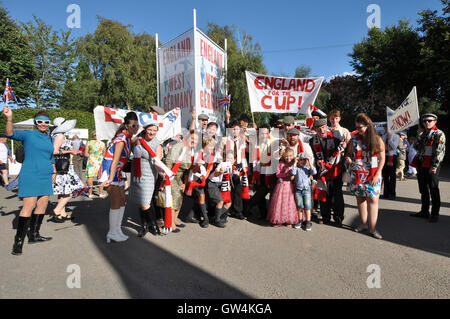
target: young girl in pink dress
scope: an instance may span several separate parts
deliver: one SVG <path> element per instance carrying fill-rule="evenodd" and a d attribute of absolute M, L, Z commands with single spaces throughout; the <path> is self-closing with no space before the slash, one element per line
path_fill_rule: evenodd
<path fill-rule="evenodd" d="M 289 173 L 290 169 L 294 163 L 294 151 L 288 147 L 284 152 L 280 160 L 276 174 L 277 180 L 277 184 L 271 199 L 270 207 L 268 213 L 267 220 L 274 226 L 278 226 L 283 224 L 290 225 L 294 225 L 298 223 L 298 217 L 294 193 L 294 186 L 292 181 L 294 176 Z"/>

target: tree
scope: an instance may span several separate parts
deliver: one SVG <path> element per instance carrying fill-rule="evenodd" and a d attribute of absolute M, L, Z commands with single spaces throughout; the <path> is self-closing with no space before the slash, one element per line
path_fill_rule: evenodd
<path fill-rule="evenodd" d="M 81 56 L 86 60 L 95 80 L 99 81 L 99 104 L 139 110 L 147 110 L 149 106 L 156 104 L 156 66 L 155 39 L 146 33 L 136 35 L 132 33 L 130 25 L 125 26 L 119 22 L 99 17 L 99 23 L 94 34 L 88 34 L 80 40 L 78 48 Z"/>
<path fill-rule="evenodd" d="M 6 9 L 0 5 L 0 87 L 4 87 L 6 78 L 8 78 L 18 100 L 18 105 L 26 105 L 32 94 L 32 86 L 31 84 L 34 80 L 36 75 L 33 68 L 34 62 L 34 57 L 31 52 L 31 49 L 22 33 L 21 28 L 11 20 Z"/>
<path fill-rule="evenodd" d="M 60 103 L 61 108 L 66 109 L 75 109 L 88 111 L 92 112 L 96 105 L 99 105 L 98 101 L 100 82 L 94 78 L 86 60 L 81 59 L 76 67 L 74 77 L 70 78 L 66 81 Z"/>
<path fill-rule="evenodd" d="M 43 20 L 33 16 L 34 22 L 21 23 L 25 33 L 25 37 L 31 48 L 31 52 L 35 58 L 34 65 L 36 76 L 32 85 L 33 89 L 32 97 L 35 103 L 37 108 L 44 107 L 57 107 L 63 90 L 64 84 L 71 75 L 74 61 L 74 44 L 70 37 L 70 31 L 66 32 L 62 31 L 59 33 L 53 30 L 51 26 L 45 24 Z"/>
<path fill-rule="evenodd" d="M 420 91 L 428 98 L 437 100 L 442 105 L 441 109 L 436 111 L 442 115 L 447 114 L 450 107 L 450 59 L 449 55 L 450 51 L 450 1 L 446 0 L 441 0 L 444 6 L 442 9 L 443 15 L 439 16 L 437 11 L 428 10 L 420 12 L 419 26 L 418 30 L 422 35 L 420 44 L 421 48 L 420 53 L 422 58 L 423 70 L 423 77 L 427 78 L 429 85 L 426 91 L 422 87 Z M 429 105 L 425 102 L 424 106 Z M 426 111 L 432 111 L 427 109 Z"/>
<path fill-rule="evenodd" d="M 372 28 L 368 33 L 368 37 L 354 46 L 353 52 L 349 55 L 352 59 L 350 63 L 363 81 L 368 84 L 370 88 L 377 92 L 391 95 L 396 98 L 393 107 L 397 107 L 407 95 L 413 86 L 417 86 L 420 91 L 425 83 L 421 73 L 422 65 L 420 53 L 421 46 L 419 34 L 410 26 L 408 22 L 401 20 L 398 26 L 386 27 L 384 31 L 377 28 Z"/>

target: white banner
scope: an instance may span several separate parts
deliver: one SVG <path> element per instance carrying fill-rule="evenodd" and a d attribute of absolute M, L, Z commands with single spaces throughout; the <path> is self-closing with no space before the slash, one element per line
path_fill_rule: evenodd
<path fill-rule="evenodd" d="M 394 111 L 387 107 L 386 111 L 387 115 L 387 125 L 389 133 L 396 133 L 404 130 L 419 123 L 420 116 L 419 114 L 416 87 L 413 87 L 412 91 L 409 94 L 399 107 Z"/>
<path fill-rule="evenodd" d="M 201 114 L 205 114 L 209 116 L 209 122 L 216 122 L 219 126 L 220 132 L 224 133 L 224 108 L 219 105 L 219 100 L 225 96 L 225 60 L 226 56 L 224 50 L 207 37 L 204 33 L 197 29 L 195 33 L 195 58 L 196 56 L 195 75 L 196 80 L 195 91 L 196 111 L 197 115 Z"/>
<path fill-rule="evenodd" d="M 191 118 L 191 113 L 193 108 L 196 104 L 195 89 L 195 78 L 194 31 L 190 30 L 170 41 L 164 44 L 158 49 L 159 69 L 159 89 L 160 105 L 166 113 L 177 107 L 181 109 L 181 125 L 188 128 L 188 123 Z"/>
<path fill-rule="evenodd" d="M 301 78 L 288 78 L 258 74 L 246 71 L 246 77 L 249 94 L 251 110 L 253 112 L 288 113 L 298 113 L 307 114 L 310 104 L 314 104 L 316 98 L 324 79 L 323 77 Z"/>
<path fill-rule="evenodd" d="M 101 106 L 97 106 L 94 110 L 95 125 L 97 138 L 100 140 L 111 140 L 125 117 L 129 110 L 117 109 Z M 143 123 L 144 123 L 151 118 L 157 120 L 159 123 L 159 128 L 156 137 L 160 141 L 162 142 L 176 135 L 181 134 L 181 122 L 180 109 L 176 108 L 163 115 L 156 115 L 148 113 L 134 111 L 138 117 L 141 131 Z"/>

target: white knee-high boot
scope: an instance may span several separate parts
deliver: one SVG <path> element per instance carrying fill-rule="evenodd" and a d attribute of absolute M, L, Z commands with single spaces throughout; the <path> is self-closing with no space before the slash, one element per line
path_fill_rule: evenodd
<path fill-rule="evenodd" d="M 109 231 L 107 235 L 107 243 L 110 243 L 111 240 L 118 242 L 121 242 L 126 240 L 126 238 L 123 238 L 118 232 L 118 224 L 120 228 L 121 217 L 120 214 L 120 209 L 110 209 L 109 216 Z M 120 222 L 119 220 L 120 217 Z"/>
<path fill-rule="evenodd" d="M 125 206 L 121 206 L 119 210 L 119 215 L 117 225 L 117 231 L 120 236 L 125 240 L 129 239 L 128 238 L 128 236 L 123 233 L 121 229 L 121 226 L 125 209 Z"/>

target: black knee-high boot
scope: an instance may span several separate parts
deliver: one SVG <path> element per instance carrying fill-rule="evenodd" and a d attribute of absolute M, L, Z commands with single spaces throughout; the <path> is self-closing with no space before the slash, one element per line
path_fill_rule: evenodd
<path fill-rule="evenodd" d="M 147 210 L 139 209 L 140 216 L 141 222 L 141 229 L 138 234 L 138 237 L 144 237 L 145 235 L 148 231 L 149 227 L 148 223 Z"/>
<path fill-rule="evenodd" d="M 41 236 L 39 232 L 44 216 L 44 214 L 33 214 L 31 218 L 30 225 L 30 229 L 28 233 L 28 243 L 30 244 L 42 242 L 51 240 L 53 238 L 51 237 L 45 237 Z"/>
<path fill-rule="evenodd" d="M 156 212 L 153 205 L 146 211 L 146 215 L 148 219 L 148 228 L 149 232 L 153 235 L 161 235 L 160 229 L 159 228 L 156 222 Z"/>
<path fill-rule="evenodd" d="M 209 226 L 209 222 L 208 213 L 206 208 L 206 204 L 198 204 L 199 207 L 202 215 L 203 216 L 203 220 L 200 222 L 200 226 L 203 228 L 207 228 Z"/>
<path fill-rule="evenodd" d="M 22 253 L 22 249 L 24 241 L 25 236 L 26 236 L 29 224 L 30 218 L 31 217 L 25 217 L 19 216 L 18 224 L 12 252 L 13 255 L 21 255 Z"/>

